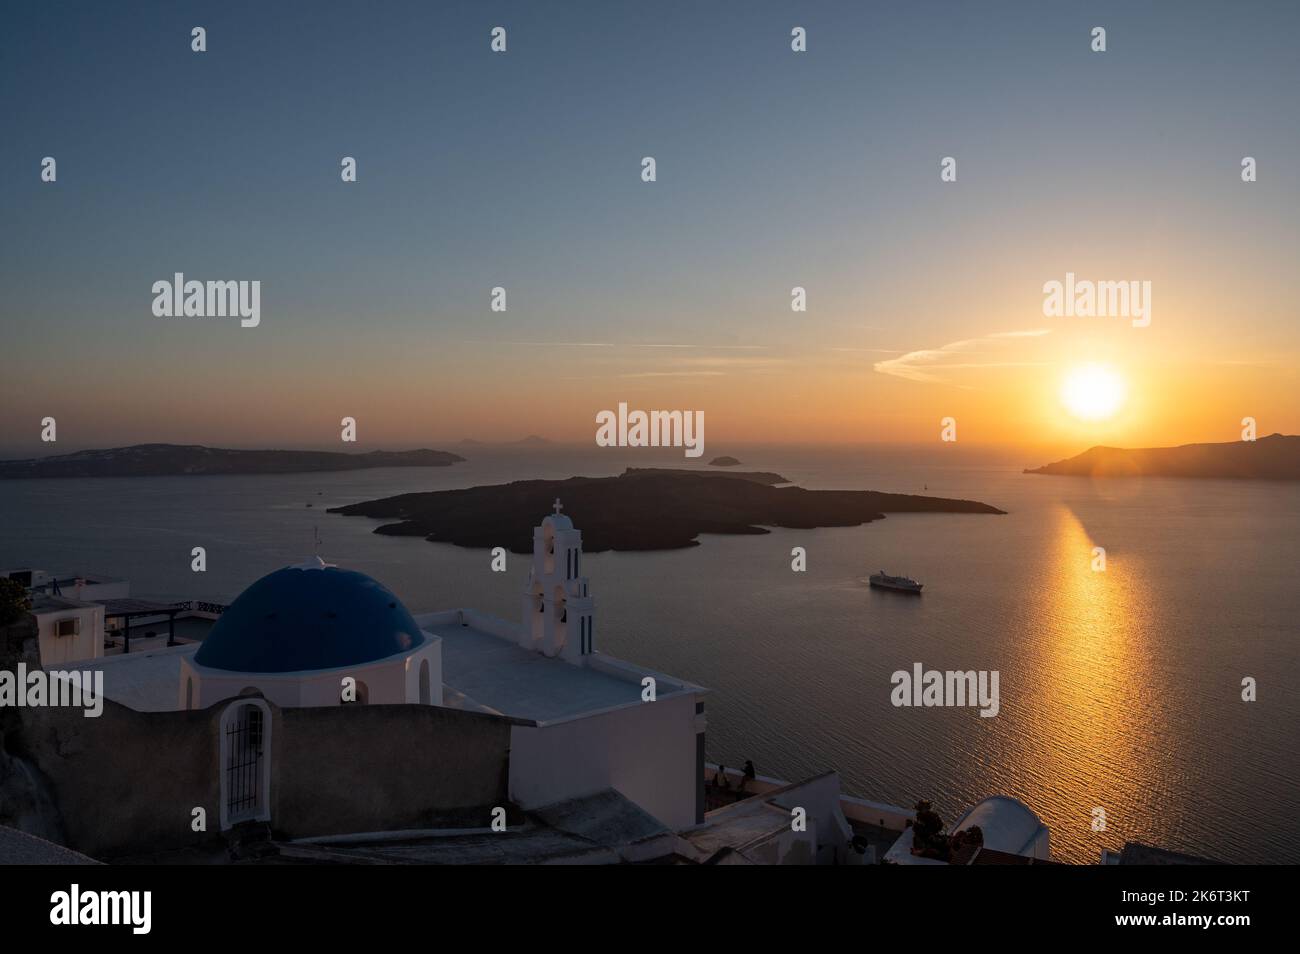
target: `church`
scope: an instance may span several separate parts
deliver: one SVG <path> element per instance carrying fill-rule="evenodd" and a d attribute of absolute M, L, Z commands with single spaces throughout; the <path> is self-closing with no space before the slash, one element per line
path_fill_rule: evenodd
<path fill-rule="evenodd" d="M 596 798 L 605 819 L 631 831 L 670 833 L 704 821 L 704 688 L 599 652 L 590 582 L 583 574 L 582 536 L 559 502 L 534 530 L 532 555 L 516 621 L 461 607 L 415 615 L 379 580 L 316 558 L 276 570 L 253 583 L 218 614 L 202 641 L 97 657 L 77 663 L 102 675 L 105 712 L 82 728 L 57 708 L 33 712 L 28 728 L 39 769 L 58 793 L 69 829 L 95 819 L 71 845 L 100 855 L 186 841 L 190 817 L 200 810 L 214 833 L 262 823 L 281 840 L 365 832 L 483 829 L 504 811 L 515 825 L 535 811 Z M 159 825 L 152 818 L 170 804 L 179 815 Z"/>
<path fill-rule="evenodd" d="M 376 579 L 314 559 L 275 571 L 250 585 L 222 614 L 196 652 L 179 654 L 178 710 L 205 709 L 226 699 L 241 698 L 222 725 L 223 763 L 242 764 L 265 756 L 264 730 L 272 704 L 281 708 L 350 705 L 411 705 L 438 706 L 523 720 L 510 733 L 510 797 L 523 809 L 613 787 L 672 828 L 702 821 L 704 689 L 597 652 L 590 582 L 582 574 L 582 538 L 558 502 L 534 530 L 533 552 L 518 622 L 494 618 L 465 607 L 415 616 Z M 223 798 L 223 809 L 237 801 L 242 809 L 222 813 L 226 822 L 269 816 L 269 800 L 256 791 Z M 244 777 L 269 779 L 269 773 L 254 766 Z M 260 747 L 261 755 L 230 746 Z M 113 697 L 110 667 L 107 695 Z"/>

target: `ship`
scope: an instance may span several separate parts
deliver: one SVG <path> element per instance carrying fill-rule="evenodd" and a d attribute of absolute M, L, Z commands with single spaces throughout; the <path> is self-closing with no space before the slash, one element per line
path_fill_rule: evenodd
<path fill-rule="evenodd" d="M 870 576 L 869 581 L 872 587 L 887 589 L 920 595 L 924 585 L 908 577 L 893 576 L 886 574 L 883 570 Z"/>

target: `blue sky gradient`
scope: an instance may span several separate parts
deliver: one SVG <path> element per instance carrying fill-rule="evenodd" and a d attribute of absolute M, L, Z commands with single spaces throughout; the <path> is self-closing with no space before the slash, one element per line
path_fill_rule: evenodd
<path fill-rule="evenodd" d="M 675 407 L 709 406 L 738 439 L 766 425 L 741 419 L 726 396 L 764 391 L 823 409 L 841 399 L 863 439 L 906 439 L 905 429 L 876 428 L 861 395 L 932 418 L 924 386 L 873 372 L 870 354 L 903 353 L 1041 324 L 1041 283 L 1069 271 L 1154 280 L 1163 310 L 1145 348 L 1184 363 L 1214 355 L 1269 362 L 1296 357 L 1297 182 L 1300 6 L 1294 3 L 91 3 L 9 3 L 0 44 L 0 197 L 5 377 L 0 450 L 38 452 L 38 418 L 59 415 L 62 450 L 154 439 L 247 445 L 327 443 L 341 408 L 385 416 L 366 432 L 388 447 L 473 435 L 582 437 L 594 411 L 631 397 Z M 250 331 L 226 321 L 166 321 L 150 314 L 150 285 L 181 270 L 190 278 L 262 280 L 262 326 Z M 1237 172 L 1243 154 L 1259 158 L 1260 182 L 1244 187 Z M 957 156 L 960 181 L 941 186 L 937 160 Z M 789 288 L 809 288 L 810 313 L 791 315 Z M 845 424 L 821 416 L 804 434 L 832 438 Z M 507 286 L 510 311 L 489 312 L 488 290 Z M 789 29 L 807 27 L 809 53 L 791 54 Z M 489 51 L 489 29 L 508 28 L 509 53 Z M 340 183 L 339 159 L 357 157 L 359 182 Z M 1108 53 L 1088 50 L 1093 25 L 1108 28 Z M 39 182 L 39 160 L 57 157 L 58 183 Z M 189 29 L 207 27 L 208 53 L 190 52 Z M 657 158 L 659 182 L 640 182 L 641 156 Z M 835 365 L 837 349 L 861 349 L 855 366 Z M 69 374 L 56 395 L 46 385 L 54 368 Z M 1274 384 L 1259 399 L 1286 407 Z M 795 416 L 776 435 L 799 436 Z"/>

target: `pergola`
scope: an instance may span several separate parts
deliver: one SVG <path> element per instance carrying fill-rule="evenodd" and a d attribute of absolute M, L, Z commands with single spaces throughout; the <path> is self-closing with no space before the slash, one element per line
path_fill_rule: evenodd
<path fill-rule="evenodd" d="M 166 615 L 168 619 L 168 646 L 175 646 L 175 616 L 184 609 L 176 605 L 132 598 L 121 598 L 96 601 L 105 607 L 105 622 L 111 619 L 119 619 L 123 620 L 124 653 L 129 653 L 131 624 L 132 618 Z"/>

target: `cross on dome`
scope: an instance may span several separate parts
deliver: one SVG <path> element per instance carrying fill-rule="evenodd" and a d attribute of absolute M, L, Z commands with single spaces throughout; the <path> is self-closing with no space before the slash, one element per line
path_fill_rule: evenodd
<path fill-rule="evenodd" d="M 553 505 L 553 509 L 556 514 L 559 515 L 563 508 L 559 498 L 557 497 Z"/>

